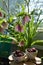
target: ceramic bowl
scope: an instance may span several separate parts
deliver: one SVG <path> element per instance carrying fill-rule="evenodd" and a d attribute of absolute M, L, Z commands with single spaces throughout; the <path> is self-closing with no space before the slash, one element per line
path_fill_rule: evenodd
<path fill-rule="evenodd" d="M 27 59 L 27 56 L 24 52 L 23 54 L 25 55 L 18 57 L 14 56 L 14 51 L 13 54 L 13 58 L 15 62 L 20 62 L 28 60 Z"/>
<path fill-rule="evenodd" d="M 38 51 L 37 49 L 35 52 L 29 52 L 26 48 L 26 54 L 29 59 L 35 59 L 36 55 L 37 57 Z"/>

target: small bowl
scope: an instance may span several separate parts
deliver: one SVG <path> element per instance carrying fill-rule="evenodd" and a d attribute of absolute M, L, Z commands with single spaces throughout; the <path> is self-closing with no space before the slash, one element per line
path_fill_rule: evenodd
<path fill-rule="evenodd" d="M 36 55 L 37 57 L 38 51 L 37 49 L 35 52 L 29 52 L 26 48 L 26 54 L 29 60 L 30 59 L 35 59 Z"/>
<path fill-rule="evenodd" d="M 24 55 L 19 57 L 14 56 L 15 51 L 14 53 L 13 51 L 13 58 L 15 62 L 20 62 L 28 60 L 27 59 L 27 56 L 24 52 Z"/>

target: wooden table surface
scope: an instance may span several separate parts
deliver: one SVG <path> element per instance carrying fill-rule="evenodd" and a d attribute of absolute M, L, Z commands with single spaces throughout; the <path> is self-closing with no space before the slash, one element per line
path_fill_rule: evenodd
<path fill-rule="evenodd" d="M 26 62 L 23 62 L 19 63 L 11 62 L 10 65 L 36 65 L 34 62 L 30 61 Z"/>
<path fill-rule="evenodd" d="M 18 62 L 20 63 L 14 62 L 14 61 L 12 57 L 12 56 L 11 54 L 8 58 L 10 61 L 10 65 L 41 65 L 41 59 L 37 57 L 33 60 L 29 60 L 24 62 Z M 38 61 L 38 64 L 35 63 Z"/>

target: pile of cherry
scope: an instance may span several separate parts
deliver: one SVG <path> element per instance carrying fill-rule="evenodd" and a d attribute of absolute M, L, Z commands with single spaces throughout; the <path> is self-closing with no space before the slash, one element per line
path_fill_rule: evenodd
<path fill-rule="evenodd" d="M 28 47 L 27 51 L 30 52 L 36 52 L 36 49 L 35 48 L 31 48 L 29 49 Z"/>
<path fill-rule="evenodd" d="M 25 55 L 24 54 L 22 51 L 18 50 L 17 49 L 14 53 L 15 58 L 16 57 L 20 57 Z"/>

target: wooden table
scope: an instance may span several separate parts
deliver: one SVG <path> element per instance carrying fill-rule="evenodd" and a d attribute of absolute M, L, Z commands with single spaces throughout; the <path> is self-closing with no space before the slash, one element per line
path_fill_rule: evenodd
<path fill-rule="evenodd" d="M 29 62 L 23 62 L 19 63 L 11 62 L 11 64 L 9 65 L 37 65 L 31 61 L 27 61 Z"/>
<path fill-rule="evenodd" d="M 10 62 L 10 65 L 41 65 L 41 61 L 39 61 L 39 60 L 41 60 L 40 58 L 36 57 L 36 60 L 29 60 L 25 62 L 19 62 L 18 64 L 17 62 L 14 62 L 14 60 L 13 60 L 12 55 L 9 56 L 9 59 L 11 62 Z M 39 63 L 39 64 L 36 64 L 37 59 Z M 39 59 L 39 60 L 38 60 Z"/>

